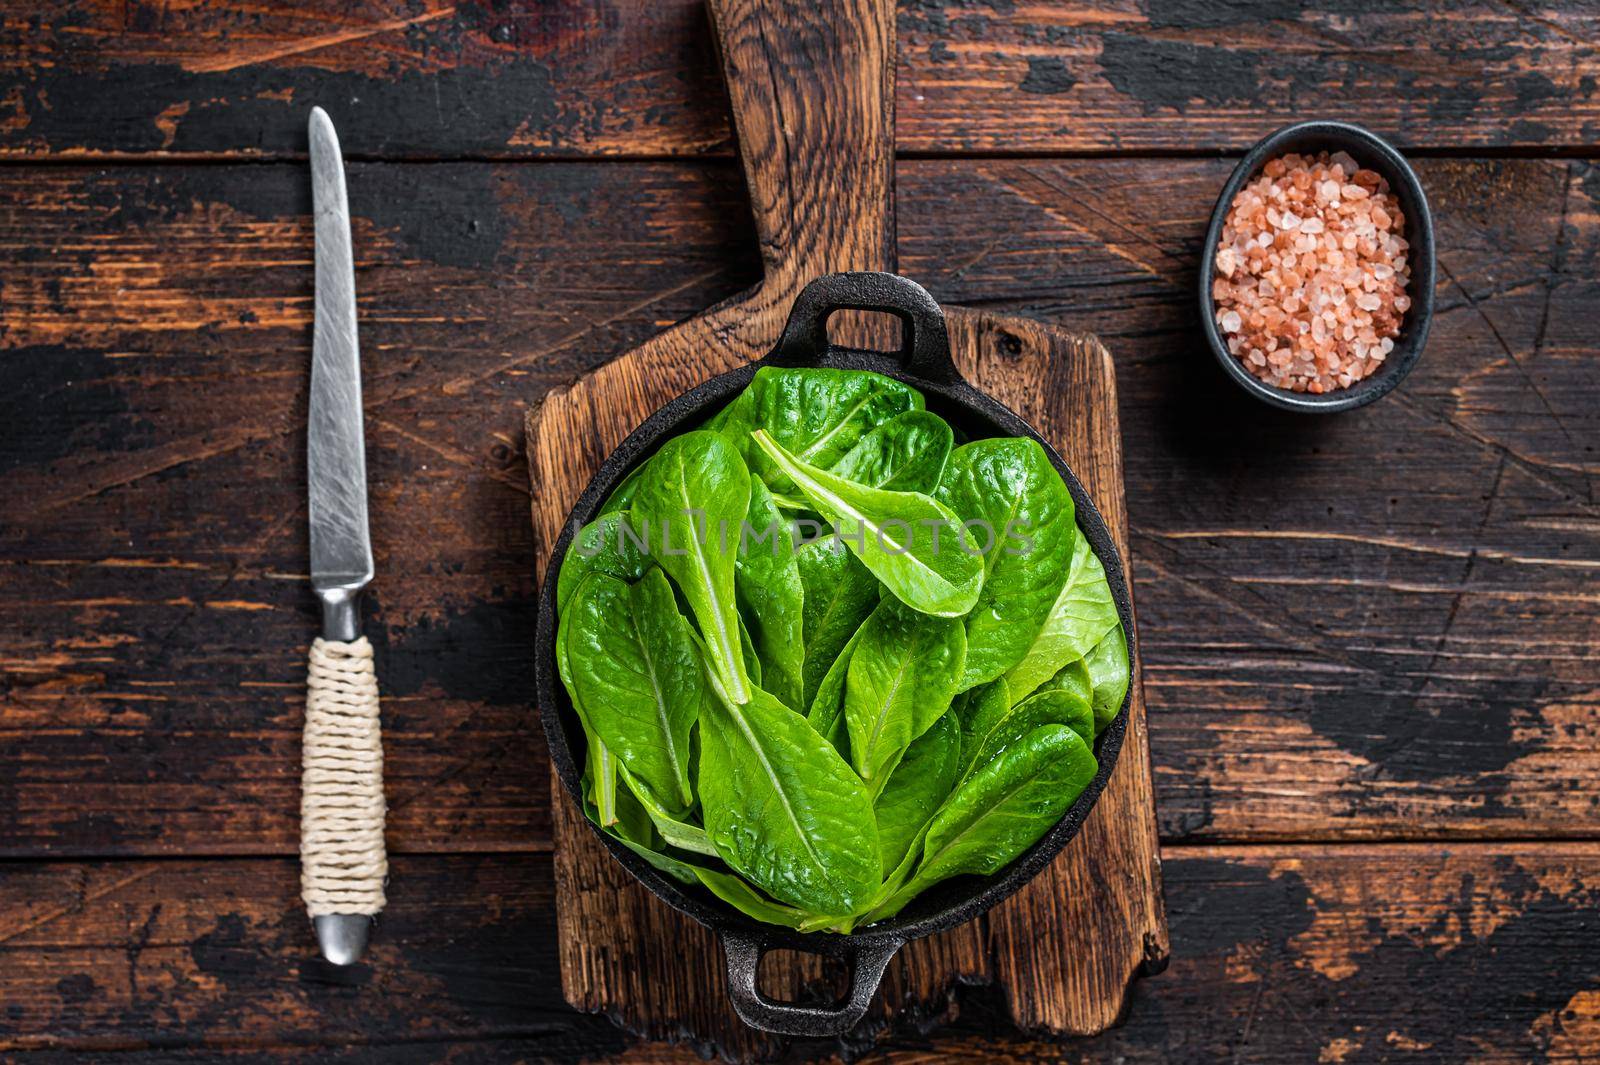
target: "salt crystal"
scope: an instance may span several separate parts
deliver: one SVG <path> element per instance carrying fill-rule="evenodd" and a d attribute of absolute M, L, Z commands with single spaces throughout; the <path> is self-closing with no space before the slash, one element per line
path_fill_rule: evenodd
<path fill-rule="evenodd" d="M 1228 350 L 1259 378 L 1281 389 L 1319 394 L 1345 387 L 1374 373 L 1391 351 L 1411 302 L 1403 214 L 1386 180 L 1344 154 L 1290 155 L 1271 161 L 1233 200 L 1215 253 L 1212 295 Z"/>

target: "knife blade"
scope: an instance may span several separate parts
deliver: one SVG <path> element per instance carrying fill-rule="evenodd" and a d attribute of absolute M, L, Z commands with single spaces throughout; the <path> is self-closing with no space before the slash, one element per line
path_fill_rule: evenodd
<path fill-rule="evenodd" d="M 325 639 L 353 640 L 357 633 L 356 597 L 372 578 L 374 569 L 369 537 L 363 419 L 352 249 L 345 176 L 337 134 L 327 113 L 314 107 L 309 123 L 315 231 L 315 309 L 308 437 L 309 506 L 312 586 L 324 605 Z"/>
<path fill-rule="evenodd" d="M 385 814 L 377 684 L 370 643 L 360 636 L 359 595 L 375 574 L 368 523 L 366 464 L 352 247 L 345 175 L 338 138 L 330 117 L 320 108 L 313 108 L 308 123 L 314 213 L 315 303 L 307 455 L 311 585 L 322 605 L 323 635 L 312 646 L 302 761 L 301 890 L 324 957 L 337 965 L 351 964 L 363 955 L 373 919 L 383 907 L 387 866 L 383 835 Z"/>

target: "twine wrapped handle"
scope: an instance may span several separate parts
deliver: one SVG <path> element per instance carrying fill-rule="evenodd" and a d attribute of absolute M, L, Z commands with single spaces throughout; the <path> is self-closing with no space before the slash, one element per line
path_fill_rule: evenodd
<path fill-rule="evenodd" d="M 384 909 L 387 865 L 384 837 L 385 820 L 378 690 L 372 648 L 365 636 L 350 642 L 316 639 L 310 651 L 307 704 L 303 738 L 301 832 L 302 896 L 311 917 L 336 914 L 373 915 Z"/>

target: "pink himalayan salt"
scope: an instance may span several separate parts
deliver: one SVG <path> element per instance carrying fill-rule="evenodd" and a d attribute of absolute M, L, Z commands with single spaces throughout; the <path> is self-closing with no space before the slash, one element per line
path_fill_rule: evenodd
<path fill-rule="evenodd" d="M 1348 387 L 1381 367 L 1399 333 L 1402 315 L 1411 307 L 1403 212 L 1385 179 L 1341 153 L 1308 156 L 1291 153 L 1268 162 L 1232 202 L 1215 255 L 1217 274 L 1212 287 L 1216 318 L 1229 349 L 1252 373 L 1275 387 L 1318 394 Z"/>

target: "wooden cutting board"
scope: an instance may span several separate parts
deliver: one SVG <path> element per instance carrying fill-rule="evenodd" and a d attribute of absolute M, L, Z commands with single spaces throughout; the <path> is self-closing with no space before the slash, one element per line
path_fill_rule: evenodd
<path fill-rule="evenodd" d="M 655 409 L 677 394 L 771 350 L 799 290 L 817 275 L 846 270 L 893 270 L 893 5 L 885 0 L 712 0 L 711 7 L 762 252 L 762 283 L 668 330 L 546 398 L 527 418 L 526 435 L 540 576 L 570 507 L 609 452 Z M 997 983 L 1018 1026 L 1060 1034 L 1094 1034 L 1117 1022 L 1133 978 L 1164 967 L 1168 953 L 1140 675 L 1135 661 L 1131 717 L 1124 748 L 1111 781 L 1077 839 L 1025 889 L 981 919 L 904 947 L 890 967 L 877 1000 L 851 1041 L 860 1043 L 902 1019 L 925 1023 L 948 1012 L 956 983 Z M 782 1053 L 785 1040 L 748 1029 L 727 1003 L 723 958 L 713 935 L 655 899 L 606 853 L 552 773 L 560 961 L 566 999 L 580 1010 L 603 1013 L 645 1038 L 684 1040 L 733 1060 L 754 1060 Z M 1019 413 L 1053 442 L 1096 500 L 1126 560 L 1128 553 L 1114 370 L 1099 340 L 1027 320 L 946 308 L 956 362 L 968 379 Z M 779 951 L 763 962 L 763 991 L 782 1000 L 829 993 L 833 977 L 814 956 Z M 836 340 L 884 346 L 878 323 L 857 320 L 834 330 Z"/>

